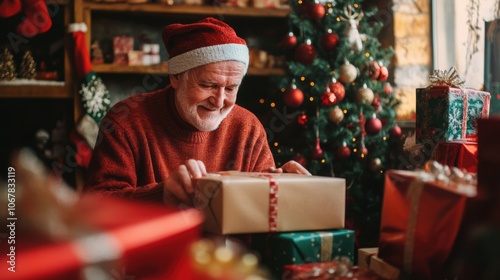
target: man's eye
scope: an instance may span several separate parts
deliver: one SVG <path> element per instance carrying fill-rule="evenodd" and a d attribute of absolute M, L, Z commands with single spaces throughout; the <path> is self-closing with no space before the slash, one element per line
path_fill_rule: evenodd
<path fill-rule="evenodd" d="M 226 91 L 231 93 L 236 92 L 238 88 L 236 87 L 229 87 L 225 89 L 227 90 Z"/>

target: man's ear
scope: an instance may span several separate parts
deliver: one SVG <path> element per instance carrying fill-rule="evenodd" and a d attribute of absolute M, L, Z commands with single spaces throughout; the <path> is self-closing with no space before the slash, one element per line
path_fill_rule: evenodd
<path fill-rule="evenodd" d="M 171 86 L 175 89 L 178 87 L 179 81 L 179 74 L 171 74 L 170 77 L 170 82 Z"/>

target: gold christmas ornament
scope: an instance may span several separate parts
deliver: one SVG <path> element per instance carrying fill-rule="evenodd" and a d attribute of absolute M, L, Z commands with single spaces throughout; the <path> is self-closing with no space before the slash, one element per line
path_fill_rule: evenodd
<path fill-rule="evenodd" d="M 373 158 L 375 159 L 372 159 L 370 163 L 370 167 L 372 171 L 377 171 L 381 169 L 382 165 L 382 161 L 378 158 Z"/>
<path fill-rule="evenodd" d="M 347 61 L 342 65 L 340 66 L 339 73 L 339 80 L 343 83 L 347 84 L 352 82 L 356 79 L 357 75 L 357 71 L 356 67 L 351 64 Z"/>
<path fill-rule="evenodd" d="M 338 124 L 342 121 L 344 117 L 344 113 L 343 112 L 339 107 L 336 107 L 331 110 L 330 109 L 329 115 L 329 119 L 334 123 Z"/>
<path fill-rule="evenodd" d="M 372 90 L 365 84 L 360 88 L 356 91 L 355 96 L 355 101 L 358 103 L 370 104 L 373 102 L 374 98 L 374 94 Z"/>

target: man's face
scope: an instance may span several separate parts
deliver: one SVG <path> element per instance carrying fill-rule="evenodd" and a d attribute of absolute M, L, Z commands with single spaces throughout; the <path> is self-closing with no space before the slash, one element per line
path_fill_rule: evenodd
<path fill-rule="evenodd" d="M 177 75 L 171 75 L 170 79 L 172 87 L 175 89 L 175 99 L 176 107 L 182 119 L 196 128 L 201 131 L 211 131 L 217 129 L 221 122 L 229 113 L 235 104 L 238 90 L 244 75 L 245 68 L 243 63 L 235 61 L 225 61 L 223 62 L 218 62 L 198 67 Z"/>

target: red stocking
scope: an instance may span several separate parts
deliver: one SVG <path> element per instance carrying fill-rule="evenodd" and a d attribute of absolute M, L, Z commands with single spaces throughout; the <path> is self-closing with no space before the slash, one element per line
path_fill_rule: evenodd
<path fill-rule="evenodd" d="M 48 12 L 47 6 L 44 0 L 21 0 L 22 5 L 22 9 L 26 16 L 24 20 L 18 25 L 17 29 L 17 33 L 25 37 L 32 37 L 41 33 L 48 31 L 52 25 L 52 21 Z"/>
<path fill-rule="evenodd" d="M 21 5 L 20 0 L 0 0 L 0 17 L 4 18 L 8 18 L 15 15 L 20 12 L 21 9 Z"/>
<path fill-rule="evenodd" d="M 92 70 L 92 66 L 89 53 L 85 41 L 85 33 L 88 29 L 84 23 L 73 23 L 68 26 L 68 32 L 72 34 L 74 45 L 74 61 L 76 68 L 78 79 L 82 81 L 80 92 L 85 113 L 77 122 L 74 132 L 71 133 L 71 142 L 75 145 L 77 152 L 75 156 L 78 164 L 83 167 L 87 166 L 97 139 L 99 124 L 102 118 L 106 113 L 109 108 L 110 102 L 109 93 L 101 79 Z M 100 103 L 92 102 L 94 100 L 102 100 Z"/>

